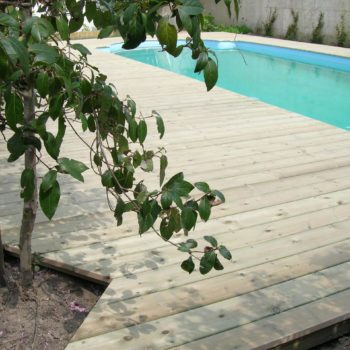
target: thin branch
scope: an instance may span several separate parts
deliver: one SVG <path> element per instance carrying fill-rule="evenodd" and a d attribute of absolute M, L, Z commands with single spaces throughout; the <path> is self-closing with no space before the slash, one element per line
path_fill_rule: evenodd
<path fill-rule="evenodd" d="M 129 195 L 127 194 L 125 189 L 121 185 L 119 181 L 116 177 L 110 166 L 108 162 L 108 159 L 104 151 L 104 147 L 101 140 L 99 126 L 98 121 L 96 124 L 97 138 L 96 138 L 100 148 L 101 152 L 102 155 L 105 160 L 105 163 L 113 178 L 116 183 L 122 191 L 123 193 L 130 202 L 133 201 Z M 96 115 L 95 118 L 96 120 Z"/>
<path fill-rule="evenodd" d="M 72 129 L 73 131 L 76 135 L 90 150 L 90 151 L 94 152 L 94 151 L 90 145 L 82 138 L 73 126 L 69 119 L 70 118 L 64 117 L 65 119 L 68 123 Z"/>

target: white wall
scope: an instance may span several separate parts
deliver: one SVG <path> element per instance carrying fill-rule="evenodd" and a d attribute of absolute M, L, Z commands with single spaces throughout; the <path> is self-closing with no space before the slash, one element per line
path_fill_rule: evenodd
<path fill-rule="evenodd" d="M 279 37 L 284 37 L 292 20 L 291 9 L 293 9 L 299 13 L 298 36 L 298 40 L 309 41 L 313 30 L 317 25 L 320 12 L 324 13 L 324 32 L 325 43 L 336 43 L 336 26 L 340 23 L 342 14 L 345 16 L 346 30 L 350 41 L 350 0 L 241 0 L 241 7 L 239 19 L 239 24 L 245 24 L 256 32 L 263 27 L 263 23 L 266 22 L 271 12 L 276 8 L 278 16 L 274 26 L 274 36 Z M 216 22 L 222 24 L 231 24 L 236 21 L 234 17 L 230 19 L 228 15 L 223 1 L 215 6 L 215 0 L 201 0 L 205 8 L 205 12 L 210 13 L 216 18 Z"/>

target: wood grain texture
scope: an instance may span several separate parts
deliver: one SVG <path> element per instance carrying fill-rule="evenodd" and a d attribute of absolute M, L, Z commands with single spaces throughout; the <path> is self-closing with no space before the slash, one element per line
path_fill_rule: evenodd
<path fill-rule="evenodd" d="M 47 221 L 40 211 L 33 236 L 33 250 L 40 255 L 42 264 L 109 285 L 104 294 L 76 333 L 67 349 L 122 349 L 219 349 L 260 350 L 281 346 L 293 348 L 297 339 L 300 349 L 306 349 L 325 338 L 317 335 L 323 329 L 332 329 L 324 336 L 335 335 L 334 327 L 349 318 L 350 274 L 350 133 L 320 122 L 216 87 L 208 94 L 203 83 L 121 57 L 97 51 L 95 47 L 118 41 L 113 39 L 83 41 L 93 53 L 91 60 L 117 86 L 120 96 L 131 95 L 144 115 L 155 109 L 163 116 L 166 126 L 166 136 L 159 142 L 155 125 L 149 124 L 149 148 L 164 146 L 168 148 L 169 175 L 182 171 L 190 181 L 207 180 L 212 188 L 222 189 L 228 201 L 213 210 L 212 219 L 207 224 L 199 223 L 193 237 L 211 234 L 231 249 L 234 261 L 225 265 L 225 270 L 206 276 L 196 273 L 188 277 L 178 266 L 184 257 L 150 232 L 139 238 L 137 222 L 133 215 L 127 215 L 123 227 L 117 227 L 105 201 L 105 195 L 98 178 L 90 171 L 85 172 L 85 183 L 78 183 L 62 175 L 62 205 L 53 221 Z M 5 144 L 0 140 L 0 223 L 7 249 L 14 254 L 18 253 L 19 187 L 20 164 L 7 164 Z M 88 163 L 88 154 L 73 133 L 67 133 L 61 156 L 78 157 Z M 145 182 L 152 188 L 156 188 L 158 180 L 155 174 L 145 174 Z M 208 39 L 233 39 L 229 34 L 208 33 Z M 324 54 L 337 52 L 333 48 L 319 47 Z M 265 38 L 247 38 L 265 44 Z M 295 43 L 300 49 L 305 48 L 305 44 Z"/>

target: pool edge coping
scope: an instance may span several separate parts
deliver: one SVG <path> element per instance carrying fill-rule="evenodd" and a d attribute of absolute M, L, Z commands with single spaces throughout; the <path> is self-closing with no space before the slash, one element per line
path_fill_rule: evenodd
<path fill-rule="evenodd" d="M 244 34 L 234 34 L 226 32 L 203 32 L 201 37 L 205 40 L 228 41 L 244 41 L 244 42 L 278 47 L 316 53 L 336 56 L 350 59 L 350 49 L 341 47 L 328 45 L 309 43 L 310 42 L 292 41 L 283 39 Z M 89 39 L 90 42 L 96 40 L 96 44 L 95 49 L 97 50 L 105 46 L 109 46 L 113 44 L 122 43 L 123 41 L 121 37 L 113 37 L 115 38 L 97 39 Z M 185 39 L 187 35 L 185 32 L 179 32 L 179 39 Z M 154 37 L 148 36 L 146 40 L 156 40 Z M 97 44 L 101 42 L 101 46 Z"/>

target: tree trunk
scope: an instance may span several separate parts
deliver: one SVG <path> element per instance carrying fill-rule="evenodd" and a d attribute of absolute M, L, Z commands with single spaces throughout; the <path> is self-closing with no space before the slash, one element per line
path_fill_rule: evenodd
<path fill-rule="evenodd" d="M 0 230 L 0 287 L 4 287 L 7 285 L 5 275 L 5 271 L 4 254 L 2 241 L 1 232 L 1 228 Z"/>
<path fill-rule="evenodd" d="M 32 266 L 32 259 L 31 244 L 32 234 L 36 217 L 37 207 L 37 201 L 38 193 L 37 195 L 36 155 L 34 146 L 29 146 L 25 152 L 25 169 L 32 169 L 34 172 L 34 189 L 32 197 L 29 200 L 25 201 L 23 206 L 22 221 L 20 232 L 20 240 L 19 244 L 20 250 L 20 269 L 21 283 L 22 287 L 27 288 L 31 286 L 33 277 Z M 24 99 L 24 118 L 25 124 L 29 124 L 35 117 L 34 109 L 35 105 L 33 88 L 23 93 Z M 31 131 L 26 131 L 24 136 L 29 137 L 34 136 Z"/>

